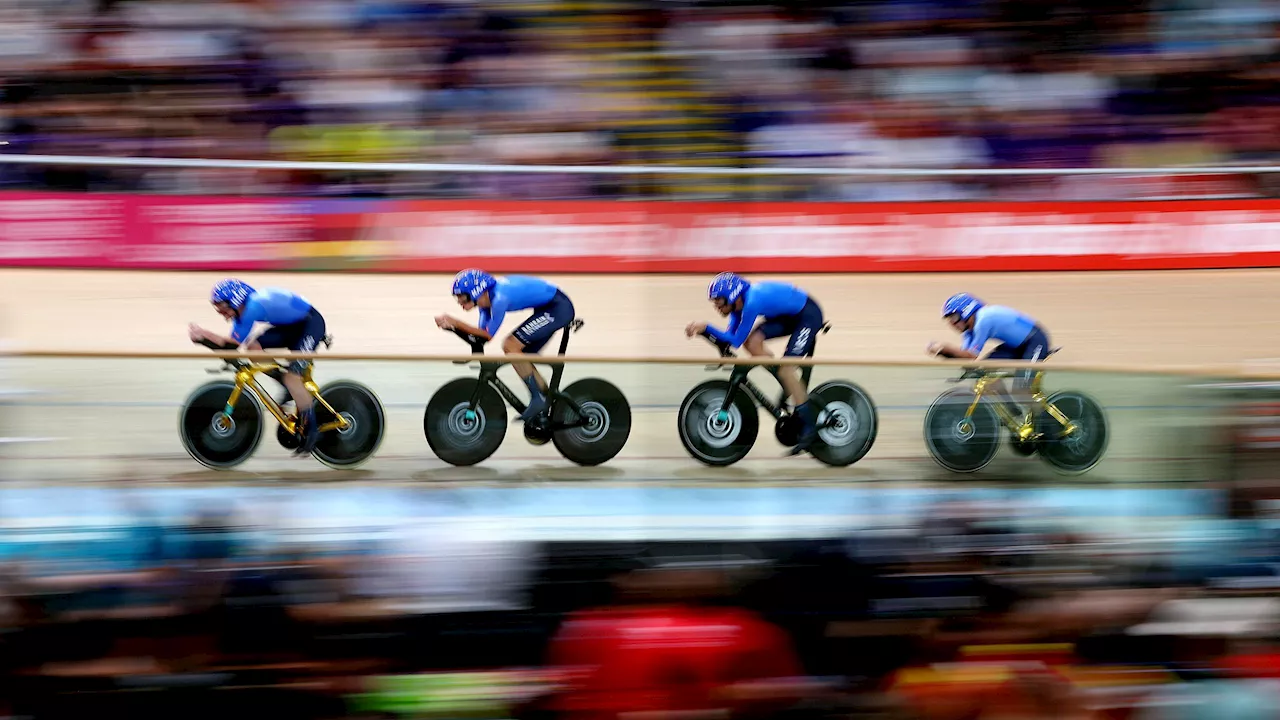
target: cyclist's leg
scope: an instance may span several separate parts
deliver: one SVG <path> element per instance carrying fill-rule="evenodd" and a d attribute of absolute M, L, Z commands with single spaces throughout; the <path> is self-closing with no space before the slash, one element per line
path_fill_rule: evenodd
<path fill-rule="evenodd" d="M 1043 362 L 1048 357 L 1049 343 L 1047 334 L 1038 325 L 1020 346 L 1011 346 L 1006 343 L 996 347 L 985 359 L 1000 360 L 998 359 L 1025 360 L 1033 362 Z M 1002 381 L 993 382 L 990 387 L 1002 400 L 1011 405 L 1016 416 L 1022 414 L 1026 408 L 1034 408 L 1034 402 L 1030 390 L 1030 381 L 1035 371 L 1025 370 L 1015 375 L 1012 391 L 1006 389 Z"/>
<path fill-rule="evenodd" d="M 1020 348 L 1020 359 L 1035 363 L 1044 362 L 1048 357 L 1050 346 L 1050 341 L 1046 332 L 1041 327 L 1036 326 L 1029 337 Z M 1035 409 L 1035 403 L 1032 397 L 1031 388 L 1032 380 L 1036 371 L 1028 369 L 1021 372 L 1015 380 L 1014 386 L 1016 396 L 1030 408 Z"/>
<path fill-rule="evenodd" d="M 799 441 L 793 450 L 793 454 L 807 450 L 817 438 L 817 412 L 809 402 L 807 390 L 802 380 L 801 367 L 782 368 L 779 377 L 792 399 L 798 415 L 804 423 Z M 812 354 L 817 336 L 823 325 L 824 319 L 820 308 L 811 298 L 796 319 L 783 357 L 806 357 Z"/>
<path fill-rule="evenodd" d="M 801 315 L 768 318 L 758 326 L 749 336 L 743 347 L 752 357 L 773 357 L 765 346 L 765 341 L 793 335 L 797 332 Z M 799 368 L 779 367 L 777 378 L 795 406 L 807 401 L 807 393 L 799 378 Z"/>
<path fill-rule="evenodd" d="M 550 302 L 535 309 L 529 319 L 512 333 L 503 343 L 503 351 L 508 354 L 537 354 L 554 335 L 568 325 L 575 318 L 575 310 L 570 300 L 562 293 L 558 293 Z M 530 405 L 520 417 L 527 421 L 546 408 L 547 382 L 533 364 L 528 362 L 513 362 L 512 367 L 530 390 Z"/>
<path fill-rule="evenodd" d="M 296 454 L 309 454 L 314 448 L 320 437 L 311 394 L 305 388 L 303 375 L 311 364 L 311 360 L 294 360 L 288 367 L 282 381 L 292 397 L 296 406 L 299 423 L 297 430 L 302 440 Z M 313 309 L 305 319 L 296 323 L 271 329 L 260 338 L 260 344 L 284 348 L 303 353 L 314 353 L 326 333 L 326 324 L 322 315 Z M 276 335 L 271 332 L 279 330 Z"/>
<path fill-rule="evenodd" d="M 272 327 L 264 331 L 261 335 L 247 343 L 245 349 L 251 352 L 259 352 L 269 349 L 286 349 L 295 343 L 295 336 L 298 330 L 295 325 Z M 286 382 L 285 371 L 280 369 L 273 369 L 263 374 L 281 384 L 285 392 L 277 398 L 277 403 L 283 407 L 288 403 L 294 402 L 292 392 Z"/>
<path fill-rule="evenodd" d="M 987 392 L 996 398 L 1008 408 L 1009 412 L 1016 417 L 1020 417 L 1023 411 L 1019 401 L 1005 386 L 1002 380 L 996 379 L 987 386 Z M 982 358 L 986 360 L 1016 360 L 1021 359 L 1020 347 L 1002 343 Z"/>
<path fill-rule="evenodd" d="M 301 327 L 296 342 L 291 345 L 289 349 L 303 353 L 314 353 L 325 336 L 326 324 L 322 315 L 313 309 L 306 319 L 299 323 Z M 312 360 L 296 360 L 291 363 L 285 376 L 285 382 L 294 398 L 300 413 L 310 409 L 312 405 L 312 397 L 303 385 L 303 375 L 312 364 Z"/>

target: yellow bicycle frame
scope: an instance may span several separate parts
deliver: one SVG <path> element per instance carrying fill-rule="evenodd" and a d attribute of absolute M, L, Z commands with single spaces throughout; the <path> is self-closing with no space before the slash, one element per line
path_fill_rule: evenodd
<path fill-rule="evenodd" d="M 231 417 L 235 405 L 246 390 L 255 396 L 289 433 L 296 433 L 296 422 L 286 416 L 278 403 L 261 386 L 255 377 L 259 374 L 274 370 L 288 371 L 284 367 L 276 363 L 253 363 L 238 369 L 235 375 L 235 387 L 228 399 L 224 412 L 227 418 Z M 345 430 L 349 425 L 348 421 L 341 415 L 320 396 L 319 389 L 312 379 L 312 368 L 309 363 L 303 374 L 304 386 L 312 398 L 331 413 L 335 420 L 321 425 L 318 430 L 322 433 L 337 429 Z"/>
<path fill-rule="evenodd" d="M 1031 381 L 1031 393 L 1033 401 L 1059 423 L 1064 428 L 1063 435 L 1070 435 L 1076 431 L 1076 425 L 1054 405 L 1048 402 L 1042 386 L 1044 371 L 1036 371 Z M 1024 441 L 1032 439 L 1036 435 L 1031 413 L 1022 418 L 1016 418 L 1008 410 L 1003 402 L 991 403 L 992 408 L 1006 427 Z M 973 388 L 974 399 L 965 413 L 965 421 L 969 420 L 990 385 L 1001 379 L 1012 377 L 1017 373 L 1006 371 L 994 371 L 985 373 L 975 381 Z"/>

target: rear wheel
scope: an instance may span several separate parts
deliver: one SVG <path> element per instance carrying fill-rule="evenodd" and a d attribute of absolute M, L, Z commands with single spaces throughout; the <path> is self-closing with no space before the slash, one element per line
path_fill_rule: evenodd
<path fill-rule="evenodd" d="M 247 460 L 256 449 L 261 439 L 263 422 L 262 411 L 256 398 L 250 393 L 242 393 L 229 419 L 225 413 L 226 404 L 235 388 L 235 382 L 215 381 L 200 387 L 187 398 L 180 412 L 179 430 L 183 446 L 192 457 L 205 466 L 216 469 L 229 469 Z"/>
<path fill-rule="evenodd" d="M 811 446 L 810 453 L 821 462 L 833 466 L 848 466 L 863 458 L 873 446 L 878 430 L 877 412 L 871 399 L 861 388 L 847 381 L 834 381 L 822 384 L 809 394 L 823 407 L 817 419 L 818 428 L 818 441 Z"/>
<path fill-rule="evenodd" d="M 503 399 L 492 387 L 470 378 L 460 378 L 443 385 L 429 400 L 424 416 L 424 433 L 431 448 L 440 459 L 454 466 L 467 466 L 476 464 L 490 457 L 500 446 L 505 438 L 507 425 L 506 405 Z M 479 395 L 476 407 L 472 409 L 469 402 L 478 389 Z"/>
<path fill-rule="evenodd" d="M 1102 458 L 1107 448 L 1109 436 L 1105 413 L 1100 405 L 1087 395 L 1074 391 L 1063 391 L 1051 395 L 1046 401 L 1065 415 L 1073 424 L 1074 430 L 1068 434 L 1063 426 L 1047 412 L 1039 412 L 1036 419 L 1037 432 L 1041 434 L 1039 452 L 1042 459 L 1059 471 L 1068 474 L 1080 474 L 1092 469 Z"/>
<path fill-rule="evenodd" d="M 334 468 L 350 468 L 361 464 L 375 453 L 383 438 L 386 424 L 383 407 L 374 392 L 363 385 L 352 381 L 341 380 L 332 382 L 321 389 L 320 395 L 347 423 L 347 428 L 327 430 L 321 436 L 312 454 L 321 462 Z M 322 404 L 316 402 L 315 407 L 317 423 L 322 427 L 336 419 Z"/>
<path fill-rule="evenodd" d="M 566 402 L 556 402 L 552 425 L 583 423 L 577 427 L 555 429 L 552 436 L 553 443 L 563 456 L 576 464 L 589 466 L 598 465 L 615 457 L 623 448 L 628 440 L 631 427 L 631 411 L 627 399 L 617 387 L 601 379 L 587 378 L 570 385 L 560 392 L 579 406 L 581 413 L 577 412 Z"/>

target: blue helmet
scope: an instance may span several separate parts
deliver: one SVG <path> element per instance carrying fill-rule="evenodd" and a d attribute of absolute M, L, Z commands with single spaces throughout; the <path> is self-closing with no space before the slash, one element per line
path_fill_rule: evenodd
<path fill-rule="evenodd" d="M 253 287 L 240 280 L 231 278 L 220 281 L 214 287 L 211 293 L 211 303 L 215 304 L 224 303 L 237 310 L 241 308 L 255 291 Z"/>
<path fill-rule="evenodd" d="M 959 314 L 962 321 L 966 321 L 975 313 L 984 306 L 983 302 L 977 298 L 967 293 L 957 293 L 946 300 L 942 309 L 942 317 L 945 318 L 952 315 Z"/>
<path fill-rule="evenodd" d="M 737 274 L 726 272 L 718 275 L 712 280 L 709 286 L 709 299 L 713 301 L 718 298 L 722 298 L 732 305 L 750 286 L 750 283 Z"/>
<path fill-rule="evenodd" d="M 494 276 L 477 269 L 467 269 L 460 272 L 455 276 L 452 288 L 453 295 L 467 295 L 474 303 L 481 296 L 492 289 L 496 283 Z"/>

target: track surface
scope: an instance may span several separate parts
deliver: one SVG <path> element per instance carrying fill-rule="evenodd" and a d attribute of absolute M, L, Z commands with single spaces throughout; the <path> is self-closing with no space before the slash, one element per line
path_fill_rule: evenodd
<path fill-rule="evenodd" d="M 444 364 L 328 362 L 319 365 L 318 381 L 348 377 L 371 385 L 387 405 L 389 431 L 377 457 L 356 471 L 332 472 L 310 459 L 294 460 L 275 444 L 272 427 L 254 458 L 235 472 L 208 472 L 185 456 L 176 434 L 177 407 L 192 389 L 209 380 L 214 361 L 10 360 L 9 383 L 38 393 L 17 399 L 7 414 L 7 434 L 46 440 L 9 446 L 5 475 L 19 481 L 293 482 L 356 481 L 395 483 L 557 480 L 629 482 L 651 480 L 698 483 L 907 482 L 953 479 L 928 460 L 920 434 L 924 408 L 946 385 L 946 369 L 856 369 L 856 375 L 819 369 L 814 382 L 844 374 L 868 390 L 881 410 L 879 438 L 868 457 L 849 469 L 828 469 L 809 459 L 784 459 L 766 424 L 751 456 L 733 468 L 707 469 L 686 456 L 675 432 L 675 409 L 689 388 L 716 375 L 699 367 L 570 365 L 565 380 L 600 375 L 621 386 L 636 410 L 632 437 L 620 457 L 601 468 L 578 468 L 559 457 L 552 446 L 530 447 L 515 426 L 495 458 L 475 468 L 452 468 L 435 459 L 422 436 L 422 411 L 431 393 L 450 378 L 475 371 Z M 1265 332 L 1280 311 L 1280 295 L 1273 291 L 1279 273 L 1261 271 L 1144 273 L 948 275 L 786 276 L 816 296 L 835 328 L 819 341 L 818 356 L 860 359 L 917 358 L 931 339 L 950 339 L 936 312 L 942 299 L 960 288 L 1025 310 L 1041 319 L 1072 362 L 1119 364 L 1229 364 L 1280 357 L 1280 334 Z M 0 335 L 26 348 L 187 351 L 186 323 L 222 327 L 204 300 L 214 274 L 0 271 Z M 1107 406 L 1113 431 L 1109 455 L 1085 482 L 1206 479 L 1214 472 L 1201 416 L 1221 399 L 1176 378 L 1050 373 L 1049 387 L 1083 389 Z M 455 313 L 445 276 L 298 275 L 244 276 L 257 285 L 281 285 L 304 293 L 323 311 L 341 352 L 456 353 L 464 350 L 454 337 L 436 330 L 430 318 L 441 311 Z M 569 350 L 583 355 L 690 356 L 711 348 L 684 339 L 681 329 L 691 319 L 712 319 L 703 278 L 678 276 L 552 277 L 571 296 L 587 324 Z M 978 478 L 1049 480 L 1056 476 L 1038 462 L 1003 452 Z"/>

